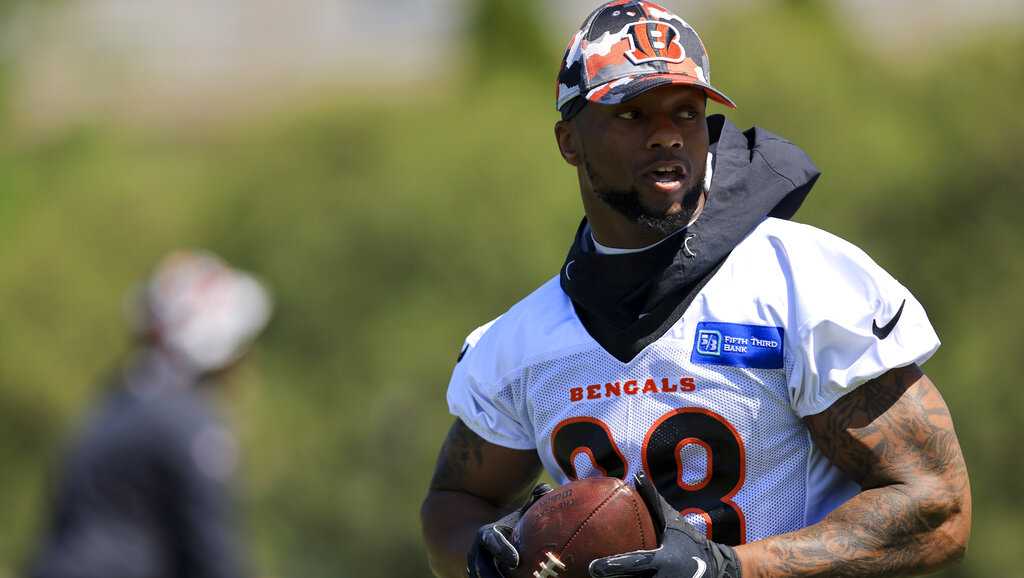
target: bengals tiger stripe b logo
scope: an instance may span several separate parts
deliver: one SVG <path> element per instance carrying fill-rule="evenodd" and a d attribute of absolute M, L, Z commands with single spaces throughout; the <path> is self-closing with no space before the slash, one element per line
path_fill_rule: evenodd
<path fill-rule="evenodd" d="M 674 26 L 663 22 L 649 21 L 641 21 L 629 25 L 627 32 L 631 47 L 626 53 L 627 58 L 635 64 L 639 64 L 652 61 L 681 62 L 686 58 L 684 47 L 679 42 L 680 34 Z"/>

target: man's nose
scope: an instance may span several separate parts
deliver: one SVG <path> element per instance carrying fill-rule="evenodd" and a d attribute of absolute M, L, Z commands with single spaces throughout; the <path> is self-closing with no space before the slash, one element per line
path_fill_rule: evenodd
<path fill-rule="evenodd" d="M 682 148 L 684 144 L 681 131 L 674 120 L 666 115 L 658 115 L 651 118 L 649 135 L 647 141 L 647 148 L 651 149 L 658 148 Z"/>

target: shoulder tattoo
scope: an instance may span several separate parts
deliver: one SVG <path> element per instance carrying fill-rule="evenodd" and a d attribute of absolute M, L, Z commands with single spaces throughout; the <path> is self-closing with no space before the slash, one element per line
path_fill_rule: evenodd
<path fill-rule="evenodd" d="M 470 471 L 482 468 L 484 464 L 483 439 L 465 425 L 462 421 L 457 419 L 450 429 L 441 449 L 431 483 L 431 489 L 447 489 L 460 487 Z"/>

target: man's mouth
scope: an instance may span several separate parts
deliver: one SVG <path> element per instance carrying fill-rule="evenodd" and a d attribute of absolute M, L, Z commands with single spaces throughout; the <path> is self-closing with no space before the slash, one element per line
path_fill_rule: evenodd
<path fill-rule="evenodd" d="M 654 179 L 659 182 L 672 182 L 681 180 L 685 178 L 685 173 L 678 168 L 664 168 L 660 169 L 657 169 L 651 172 Z"/>
<path fill-rule="evenodd" d="M 666 162 L 656 164 L 642 174 L 656 189 L 666 192 L 671 192 L 681 187 L 687 177 L 687 173 L 681 164 L 677 163 Z"/>

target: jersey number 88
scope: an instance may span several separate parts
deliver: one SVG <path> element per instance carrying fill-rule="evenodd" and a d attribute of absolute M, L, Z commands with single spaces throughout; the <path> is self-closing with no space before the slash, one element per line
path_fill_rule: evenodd
<path fill-rule="evenodd" d="M 720 415 L 703 408 L 682 408 L 670 412 L 657 419 L 646 433 L 641 451 L 644 469 L 665 499 L 682 514 L 696 513 L 705 519 L 709 539 L 734 547 L 746 541 L 745 521 L 743 513 L 732 499 L 742 486 L 745 478 L 745 455 L 743 443 L 736 429 Z M 579 454 L 586 453 L 594 467 L 604 475 L 626 480 L 627 464 L 607 425 L 599 419 L 590 417 L 577 417 L 565 420 L 555 427 L 551 436 L 553 455 L 564 473 L 571 479 L 579 479 L 574 462 Z M 697 483 L 688 483 L 684 479 L 682 451 L 692 443 L 704 449 L 707 460 L 707 470 Z"/>

